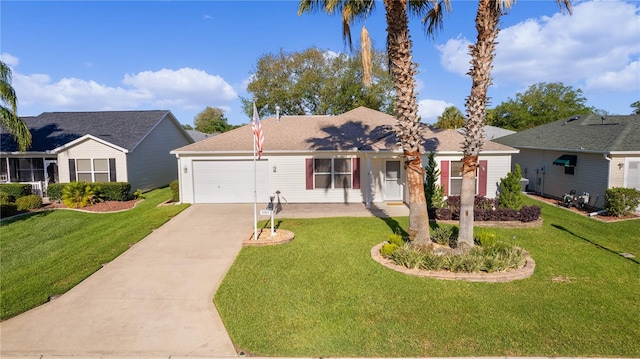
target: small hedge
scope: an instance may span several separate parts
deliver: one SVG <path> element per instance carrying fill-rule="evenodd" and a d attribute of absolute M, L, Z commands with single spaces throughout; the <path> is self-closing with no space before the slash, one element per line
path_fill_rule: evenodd
<path fill-rule="evenodd" d="M 14 198 L 18 198 L 32 194 L 32 189 L 30 184 L 10 183 L 5 184 L 0 184 L 0 191 L 8 194 Z"/>
<path fill-rule="evenodd" d="M 131 185 L 126 182 L 100 182 L 96 183 L 91 183 L 92 187 L 99 188 L 104 200 L 117 201 L 126 201 L 131 199 Z M 47 192 L 48 198 L 52 201 L 58 201 L 62 199 L 63 188 L 69 183 L 56 183 L 48 185 Z"/>
<path fill-rule="evenodd" d="M 95 187 L 99 187 L 100 191 L 103 196 L 103 199 L 107 201 L 126 201 L 131 199 L 131 185 L 126 182 L 99 182 L 91 184 Z"/>
<path fill-rule="evenodd" d="M 32 194 L 18 198 L 15 202 L 18 211 L 20 211 L 40 208 L 43 204 L 42 198 L 40 196 Z"/>
<path fill-rule="evenodd" d="M 0 204 L 0 217 L 4 218 L 5 217 L 9 217 L 14 215 L 18 213 L 17 207 L 15 203 L 9 203 L 5 204 Z"/>
<path fill-rule="evenodd" d="M 629 215 L 635 211 L 640 204 L 640 191 L 633 188 L 614 187 L 606 190 L 605 195 L 605 209 L 608 215 L 621 217 Z"/>
<path fill-rule="evenodd" d="M 47 190 L 47 195 L 50 201 L 60 201 L 62 198 L 62 193 L 63 189 L 66 184 L 67 183 L 53 183 L 48 185 Z"/>

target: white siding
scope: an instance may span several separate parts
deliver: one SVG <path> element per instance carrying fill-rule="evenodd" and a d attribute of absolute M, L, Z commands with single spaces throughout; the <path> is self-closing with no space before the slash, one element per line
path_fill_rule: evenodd
<path fill-rule="evenodd" d="M 624 187 L 626 169 L 625 164 L 625 157 L 617 156 L 618 157 L 611 156 L 612 160 L 610 168 L 610 187 Z"/>
<path fill-rule="evenodd" d="M 92 139 L 88 139 L 73 146 L 58 154 L 58 165 L 59 179 L 60 183 L 66 183 L 70 182 L 69 163 L 69 159 L 101 159 L 116 158 L 116 178 L 118 182 L 128 182 L 127 159 L 126 154 L 115 148 L 106 145 Z"/>
<path fill-rule="evenodd" d="M 128 163 L 129 181 L 133 192 L 137 189 L 144 191 L 150 190 L 168 185 L 172 181 L 178 178 L 177 171 L 178 171 L 176 157 L 169 152 L 172 150 L 184 146 L 192 142 L 183 135 L 183 134 L 171 118 L 167 116 L 157 124 L 157 125 L 128 156 Z"/>
<path fill-rule="evenodd" d="M 279 190 L 281 201 L 291 203 L 365 203 L 368 193 L 368 185 L 371 184 L 371 194 L 372 202 L 384 202 L 384 164 L 386 159 L 399 159 L 399 157 L 376 157 L 370 158 L 370 170 L 373 176 L 369 182 L 367 171 L 367 158 L 361 156 L 360 163 L 360 189 L 306 189 L 306 158 L 315 158 L 310 154 L 292 154 L 290 155 L 277 155 L 263 156 L 261 161 L 268 161 L 268 179 L 257 179 L 269 183 L 269 194 L 275 196 Z M 181 201 L 188 203 L 194 203 L 193 167 L 193 161 L 232 161 L 247 160 L 247 156 L 218 156 L 203 154 L 182 156 L 178 159 L 181 195 Z M 329 158 L 338 153 L 331 154 L 327 153 L 315 157 Z M 247 184 L 248 191 L 252 191 L 250 180 Z M 354 156 L 344 156 L 350 159 Z"/>
<path fill-rule="evenodd" d="M 478 161 L 487 160 L 487 181 L 486 198 L 494 198 L 497 196 L 500 179 L 505 177 L 511 170 L 511 154 L 484 155 L 480 154 Z M 435 160 L 439 168 L 441 161 L 461 161 L 463 156 L 461 155 L 444 155 L 436 154 Z M 428 157 L 423 155 L 423 166 L 427 163 Z M 439 186 L 442 186 L 441 181 Z"/>
<path fill-rule="evenodd" d="M 604 194 L 608 186 L 609 173 L 609 161 L 601 154 L 572 153 L 568 152 L 521 149 L 519 154 L 513 156 L 513 165 L 520 164 L 524 177 L 529 179 L 529 190 L 547 196 L 559 198 L 573 190 L 580 194 L 587 191 L 590 195 L 590 205 L 600 207 L 604 206 Z M 563 166 L 553 165 L 553 161 L 564 154 L 576 155 L 577 158 L 574 175 L 565 174 Z"/>

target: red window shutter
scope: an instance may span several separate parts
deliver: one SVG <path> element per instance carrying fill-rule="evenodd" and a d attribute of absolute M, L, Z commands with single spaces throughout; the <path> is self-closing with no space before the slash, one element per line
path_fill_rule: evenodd
<path fill-rule="evenodd" d="M 313 174 L 314 172 L 313 167 L 314 161 L 313 163 L 313 158 L 307 158 L 306 161 L 306 189 L 309 190 L 313 189 Z"/>
<path fill-rule="evenodd" d="M 353 189 L 360 189 L 360 158 L 353 158 L 352 160 L 353 172 L 353 176 L 352 174 L 353 180 Z"/>
<path fill-rule="evenodd" d="M 441 161 L 440 169 L 441 171 L 440 180 L 440 184 L 443 190 L 444 197 L 449 195 L 448 189 L 449 173 L 450 172 L 449 161 Z"/>
<path fill-rule="evenodd" d="M 488 161 L 486 160 L 480 160 L 479 163 L 480 166 L 478 176 L 478 196 L 485 197 L 487 193 L 487 167 Z"/>

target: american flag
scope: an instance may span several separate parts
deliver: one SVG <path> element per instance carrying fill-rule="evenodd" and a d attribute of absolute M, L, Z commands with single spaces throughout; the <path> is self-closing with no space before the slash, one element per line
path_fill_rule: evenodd
<path fill-rule="evenodd" d="M 254 135 L 255 142 L 258 159 L 260 160 L 263 149 L 264 140 L 264 136 L 258 113 L 255 102 L 253 104 L 253 113 L 252 128 Z"/>

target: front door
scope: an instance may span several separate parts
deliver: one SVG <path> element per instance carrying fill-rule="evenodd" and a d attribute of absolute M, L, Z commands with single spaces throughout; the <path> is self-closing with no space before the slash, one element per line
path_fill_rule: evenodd
<path fill-rule="evenodd" d="M 401 167 L 400 160 L 393 160 L 391 161 L 385 161 L 385 186 L 384 199 L 387 201 L 398 200 L 402 199 Z"/>

